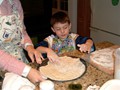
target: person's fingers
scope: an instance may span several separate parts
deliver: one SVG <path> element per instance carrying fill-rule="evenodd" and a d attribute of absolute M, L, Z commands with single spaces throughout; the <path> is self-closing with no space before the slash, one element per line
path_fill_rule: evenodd
<path fill-rule="evenodd" d="M 78 44 L 76 45 L 79 47 L 82 45 Z"/>
<path fill-rule="evenodd" d="M 54 61 L 50 58 L 52 57 L 48 57 L 49 61 L 52 62 Z"/>
<path fill-rule="evenodd" d="M 29 56 L 32 62 L 34 62 L 34 54 L 30 52 L 28 52 L 28 56 Z"/>
<path fill-rule="evenodd" d="M 91 48 L 86 52 L 90 53 L 91 49 Z"/>
<path fill-rule="evenodd" d="M 42 62 L 41 58 L 37 59 L 36 58 L 36 62 L 39 64 L 43 63 Z"/>
<path fill-rule="evenodd" d="M 88 52 L 89 50 L 87 46 L 85 45 L 79 45 L 78 43 L 77 47 L 78 46 L 80 51 L 83 52 Z"/>
<path fill-rule="evenodd" d="M 31 68 L 30 72 L 28 73 L 27 77 L 32 83 L 36 83 L 44 80 L 41 75 L 40 72 L 35 69 Z"/>
<path fill-rule="evenodd" d="M 36 62 L 39 64 L 43 63 L 42 62 L 43 59 L 44 61 L 43 55 L 42 57 L 41 53 L 37 53 L 36 55 L 35 53 Z"/>
<path fill-rule="evenodd" d="M 77 46 L 78 46 L 80 51 L 83 52 L 84 52 L 83 45 L 77 44 Z"/>
<path fill-rule="evenodd" d="M 45 59 L 43 57 L 40 53 L 40 57 L 43 61 Z"/>

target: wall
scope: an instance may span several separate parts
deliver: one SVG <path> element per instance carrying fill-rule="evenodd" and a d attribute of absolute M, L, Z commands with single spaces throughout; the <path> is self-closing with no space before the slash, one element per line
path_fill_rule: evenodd
<path fill-rule="evenodd" d="M 92 10 L 91 17 L 92 15 L 91 20 L 91 36 L 95 42 L 104 41 L 108 41 L 112 42 L 116 44 L 120 44 L 120 3 L 119 1 L 118 5 L 113 5 L 112 2 L 114 0 L 91 0 L 91 12 Z M 117 1 L 119 0 L 115 0 Z"/>
<path fill-rule="evenodd" d="M 68 14 L 71 20 L 72 26 L 71 31 L 77 33 L 77 0 L 68 0 Z"/>
<path fill-rule="evenodd" d="M 113 43 L 116 44 L 120 45 L 120 36 L 114 35 L 114 34 L 102 31 L 96 28 L 91 28 L 91 33 L 90 34 L 92 39 L 93 39 L 95 43 L 104 41 L 108 41 Z"/>

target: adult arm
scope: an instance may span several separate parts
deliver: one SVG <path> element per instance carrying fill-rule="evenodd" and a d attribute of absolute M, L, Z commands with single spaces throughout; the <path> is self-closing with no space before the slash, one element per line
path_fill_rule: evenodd
<path fill-rule="evenodd" d="M 0 60 L 0 67 L 2 70 L 6 70 L 7 71 L 12 72 L 21 76 L 27 77 L 32 83 L 34 83 L 39 82 L 44 80 L 41 75 L 40 72 L 35 69 L 32 68 L 21 61 L 17 60 L 16 59 L 16 58 L 8 54 L 1 50 L 0 51 L 0 57 L 1 55 Z"/>
<path fill-rule="evenodd" d="M 7 70 L 7 71 L 15 73 L 19 75 L 22 75 L 22 73 L 25 67 L 25 64 L 20 61 L 19 61 L 14 57 L 10 55 L 2 50 L 0 50 L 0 68 L 2 68 L 2 70 Z"/>

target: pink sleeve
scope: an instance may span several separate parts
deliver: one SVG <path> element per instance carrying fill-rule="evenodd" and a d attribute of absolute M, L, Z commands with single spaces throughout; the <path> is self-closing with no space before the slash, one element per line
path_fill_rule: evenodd
<path fill-rule="evenodd" d="M 7 70 L 7 71 L 15 73 L 19 75 L 22 75 L 22 73 L 26 65 L 26 64 L 20 61 L 16 60 L 16 58 L 8 54 L 1 50 L 0 51 L 0 68 L 3 70 Z"/>

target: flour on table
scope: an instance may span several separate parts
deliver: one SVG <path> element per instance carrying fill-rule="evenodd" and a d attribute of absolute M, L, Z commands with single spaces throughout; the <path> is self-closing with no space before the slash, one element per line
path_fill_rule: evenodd
<path fill-rule="evenodd" d="M 114 59 L 112 54 L 113 54 L 114 49 L 106 48 L 108 49 L 104 49 L 96 51 L 91 54 L 91 59 L 93 62 L 106 67 L 109 68 L 113 68 L 113 63 L 114 65 L 113 61 L 114 62 L 113 58 Z"/>

